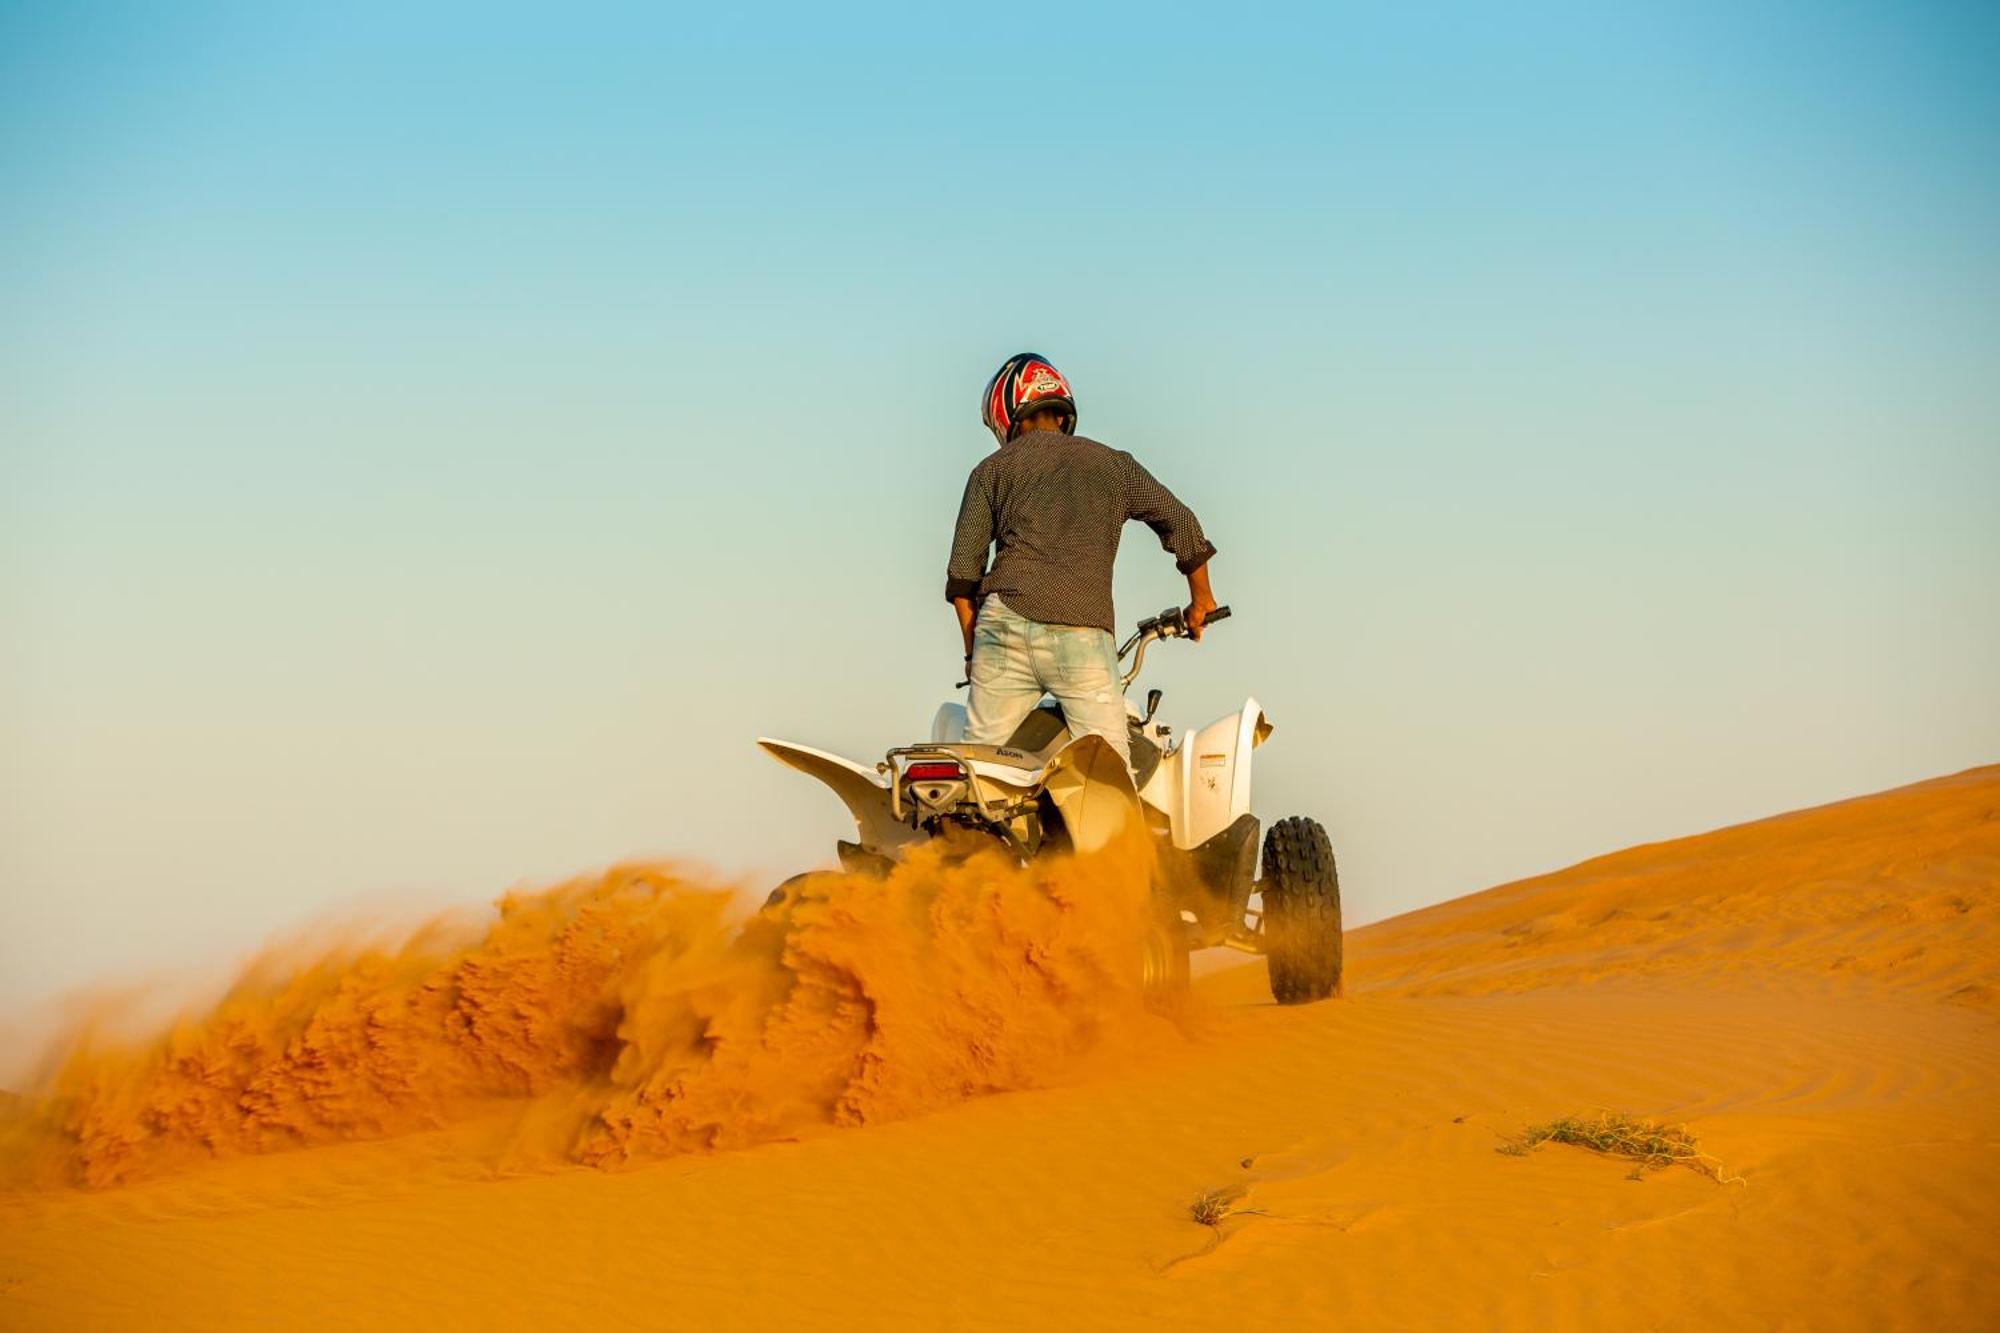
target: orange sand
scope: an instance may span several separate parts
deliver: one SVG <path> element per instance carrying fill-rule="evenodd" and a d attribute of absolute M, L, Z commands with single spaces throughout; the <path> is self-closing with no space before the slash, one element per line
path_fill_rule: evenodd
<path fill-rule="evenodd" d="M 1675 842 L 1642 847 L 1385 922 L 1350 936 L 1349 999 L 1292 1010 L 1269 1005 L 1260 965 L 1213 974 L 1185 1034 L 1139 1016 L 1119 968 L 1129 926 L 1116 869 L 1052 871 L 1053 883 L 921 866 L 874 898 L 813 907 L 790 934 L 731 943 L 713 900 L 637 870 L 519 900 L 483 940 L 426 936 L 398 952 L 253 971 L 221 1006 L 160 1044 L 75 1046 L 49 1100 L 15 1109 L 12 1167 L 44 1178 L 0 1195 L 0 1326 L 19 1327 L 247 1325 L 1036 1328 L 1233 1325 L 1246 1320 L 1347 1328 L 2000 1328 L 1990 1237 L 2000 1233 L 2000 938 L 2000 767 Z M 1493 1150 L 1526 1124 L 1602 1106 L 1686 1123 L 1740 1184 L 1675 1167 L 1630 1180 L 1626 1164 L 1555 1144 L 1517 1158 Z M 1211 1188 L 1241 1192 L 1219 1228 L 1194 1224 L 1187 1205 Z M 45 1182 L 49 1173 L 122 1184 L 98 1190 Z"/>

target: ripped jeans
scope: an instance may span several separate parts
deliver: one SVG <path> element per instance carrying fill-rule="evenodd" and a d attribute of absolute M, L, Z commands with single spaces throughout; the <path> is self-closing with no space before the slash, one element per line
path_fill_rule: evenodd
<path fill-rule="evenodd" d="M 1110 633 L 1100 628 L 1041 624 L 1018 615 L 994 594 L 983 599 L 975 626 L 966 741 L 984 744 L 1004 744 L 1046 691 L 1061 704 L 1071 738 L 1099 734 L 1130 766 L 1130 737 L 1114 642 Z"/>

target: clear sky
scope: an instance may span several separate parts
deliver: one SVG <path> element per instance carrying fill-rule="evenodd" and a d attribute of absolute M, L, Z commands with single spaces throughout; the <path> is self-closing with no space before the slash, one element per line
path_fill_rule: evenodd
<path fill-rule="evenodd" d="M 1239 615 L 1198 648 L 1162 650 L 1149 674 L 1184 728 L 1259 696 L 1278 725 L 1258 760 L 1260 812 L 1322 817 L 1340 849 L 1351 921 L 1365 921 L 1601 852 L 2000 759 L 2000 8 L 1976 4 L 1205 6 L 661 6 L 523 15 L 498 6 L 0 4 L 0 1004 L 10 1010 L 82 981 L 216 961 L 344 903 L 429 907 L 634 856 L 688 856 L 755 884 L 824 858 L 844 823 L 833 800 L 753 750 L 766 731 L 868 757 L 919 734 L 958 672 L 942 564 L 962 477 L 988 447 L 975 399 L 1002 356 L 1033 347 L 1070 374 L 1086 433 L 1133 451 L 1197 510 L 1220 549 L 1213 579 Z M 1133 527 L 1117 584 L 1126 622 L 1181 595 L 1170 561 Z"/>

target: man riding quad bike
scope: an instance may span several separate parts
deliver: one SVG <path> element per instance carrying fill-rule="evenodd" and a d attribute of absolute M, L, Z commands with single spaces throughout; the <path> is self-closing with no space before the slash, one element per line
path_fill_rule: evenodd
<path fill-rule="evenodd" d="M 1136 813 L 1160 850 L 1144 969 L 1148 992 L 1164 1003 L 1185 987 L 1189 948 L 1224 944 L 1267 954 L 1274 996 L 1286 1003 L 1325 998 L 1338 988 L 1341 970 L 1340 911 L 1333 856 L 1323 827 L 1308 818 L 1281 819 L 1265 837 L 1262 878 L 1257 877 L 1257 820 L 1250 812 L 1251 752 L 1272 730 L 1256 702 L 1179 741 L 1155 717 L 1161 693 L 1152 690 L 1143 714 L 1126 698 L 1150 644 L 1166 638 L 1201 639 L 1205 626 L 1229 615 L 1210 592 L 1209 563 L 1215 551 L 1192 512 L 1130 455 L 1074 434 L 1078 411 L 1068 381 L 1044 357 L 1024 352 L 1005 362 L 981 395 L 982 420 L 1000 446 L 970 473 L 960 508 L 945 582 L 965 647 L 969 702 L 940 708 L 927 744 L 899 747 L 871 769 L 804 746 L 763 739 L 771 754 L 831 785 L 858 821 L 859 842 L 840 844 L 843 866 L 879 867 L 917 843 L 941 838 L 998 844 L 1024 860 L 1058 848 L 1091 853 L 1124 832 Z M 1188 581 L 1190 602 L 1145 621 L 1114 653 L 1111 570 L 1124 524 L 1136 518 L 1151 527 Z M 1248 908 L 1253 891 L 1262 893 L 1262 912 Z"/>
<path fill-rule="evenodd" d="M 1050 699 L 1033 708 L 1003 745 L 965 741 L 967 709 L 953 702 L 938 709 L 929 741 L 890 749 L 881 763 L 869 767 L 804 745 L 766 738 L 758 743 L 777 759 L 826 783 L 857 821 L 857 839 L 837 843 L 841 867 L 854 873 L 883 873 L 907 850 L 933 840 L 999 848 L 1021 861 L 1058 852 L 1094 852 L 1119 836 L 1136 813 L 1157 849 L 1141 978 L 1150 1002 L 1171 1009 L 1187 986 L 1189 951 L 1219 945 L 1266 955 L 1271 991 L 1280 1003 L 1309 1002 L 1337 994 L 1343 973 L 1339 885 L 1329 838 L 1318 821 L 1304 816 L 1281 819 L 1265 834 L 1259 874 L 1257 817 L 1250 811 L 1253 752 L 1274 729 L 1257 702 L 1180 737 L 1156 718 L 1163 692 L 1150 689 L 1144 710 L 1125 702 L 1132 768 L 1097 734 L 1071 739 L 1062 708 Z M 1141 624 L 1118 652 L 1123 690 L 1138 678 L 1152 643 L 1190 636 L 1183 610 L 1171 607 Z M 1228 618 L 1228 607 L 1214 609 L 1209 624 Z"/>

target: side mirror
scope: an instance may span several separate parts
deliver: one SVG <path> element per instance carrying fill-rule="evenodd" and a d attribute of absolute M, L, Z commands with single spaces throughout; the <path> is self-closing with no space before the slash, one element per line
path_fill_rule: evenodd
<path fill-rule="evenodd" d="M 1145 711 L 1141 721 L 1141 726 L 1150 723 L 1160 706 L 1163 699 L 1163 691 L 1157 687 L 1148 691 Z"/>

